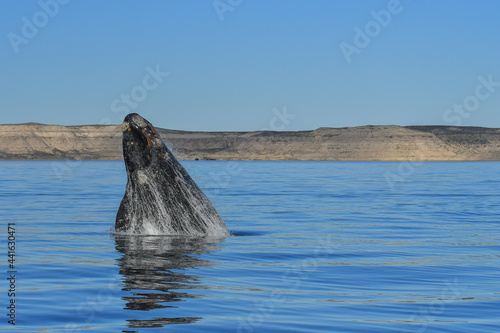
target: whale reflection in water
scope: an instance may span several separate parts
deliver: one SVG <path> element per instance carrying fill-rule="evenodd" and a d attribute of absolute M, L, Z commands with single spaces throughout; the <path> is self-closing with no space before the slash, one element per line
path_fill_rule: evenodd
<path fill-rule="evenodd" d="M 168 308 L 179 308 L 173 303 L 204 295 L 186 292 L 186 290 L 194 290 L 209 289 L 201 281 L 202 276 L 188 274 L 189 269 L 213 265 L 210 261 L 198 258 L 202 254 L 219 250 L 217 243 L 222 242 L 224 238 L 199 238 L 172 236 L 149 236 L 127 235 L 115 235 L 116 249 L 124 255 L 118 260 L 120 272 L 124 279 L 122 290 L 130 292 L 129 296 L 121 297 L 127 302 L 124 309 L 134 311 L 133 315 L 141 318 L 128 320 L 129 326 L 134 328 L 151 327 L 162 327 L 168 324 L 184 324 L 192 323 L 203 318 L 199 317 L 188 317 L 176 316 L 171 318 L 162 316 L 169 313 Z"/>

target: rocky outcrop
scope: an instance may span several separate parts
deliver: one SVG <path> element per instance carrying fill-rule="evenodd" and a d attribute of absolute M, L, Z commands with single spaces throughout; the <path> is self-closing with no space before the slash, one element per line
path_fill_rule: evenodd
<path fill-rule="evenodd" d="M 420 126 L 403 127 L 399 126 L 364 126 L 344 128 L 321 128 L 311 131 L 285 132 L 260 131 L 252 132 L 195 132 L 161 129 L 157 131 L 179 159 L 222 160 L 342 160 L 349 161 L 364 160 L 368 161 L 411 160 L 500 160 L 500 129 L 472 127 Z M 122 160 L 121 143 L 121 129 L 118 125 L 60 126 L 30 123 L 14 125 L 0 125 L 0 159 L 8 160 Z"/>

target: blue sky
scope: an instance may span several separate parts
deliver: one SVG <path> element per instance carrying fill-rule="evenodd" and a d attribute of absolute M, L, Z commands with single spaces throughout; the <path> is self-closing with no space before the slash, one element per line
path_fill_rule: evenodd
<path fill-rule="evenodd" d="M 47 0 L 35 1 L 1 0 L 0 5 L 0 97 L 1 123 L 37 122 L 66 125 L 120 123 L 127 112 L 138 112 L 159 127 L 184 130 L 239 131 L 267 129 L 286 130 L 308 130 L 317 128 L 371 125 L 450 125 L 500 127 L 500 19 L 500 2 L 493 0 L 474 1 L 388 0 L 383 1 L 339 0 L 202 0 L 131 1 L 127 0 Z"/>

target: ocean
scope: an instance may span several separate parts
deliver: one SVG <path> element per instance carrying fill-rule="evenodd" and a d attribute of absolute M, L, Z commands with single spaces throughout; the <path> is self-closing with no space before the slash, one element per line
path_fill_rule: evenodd
<path fill-rule="evenodd" d="M 1 303 L 0 330 L 10 332 L 392 332 L 500 332 L 500 162 L 298 162 L 190 161 L 182 163 L 211 200 L 233 235 L 225 238 L 204 238 L 115 235 L 112 230 L 116 213 L 125 190 L 126 174 L 123 162 L 0 162 L 0 218 L 3 226 L 0 235 Z"/>

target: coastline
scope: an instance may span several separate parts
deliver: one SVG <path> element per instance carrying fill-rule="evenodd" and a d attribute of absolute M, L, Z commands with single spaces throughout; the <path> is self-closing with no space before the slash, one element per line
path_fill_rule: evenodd
<path fill-rule="evenodd" d="M 500 161 L 500 129 L 477 127 L 435 126 L 421 126 L 369 125 L 369 126 L 334 128 L 319 128 L 315 130 L 278 132 L 270 131 L 236 132 L 200 132 L 173 130 L 157 128 L 160 135 L 179 160 L 223 160 L 278 161 L 389 161 L 397 162 L 406 161 Z M 68 126 L 28 123 L 26 124 L 0 125 L 0 160 L 19 161 L 56 161 L 67 160 L 100 161 L 122 161 L 120 125 L 94 125 Z"/>

